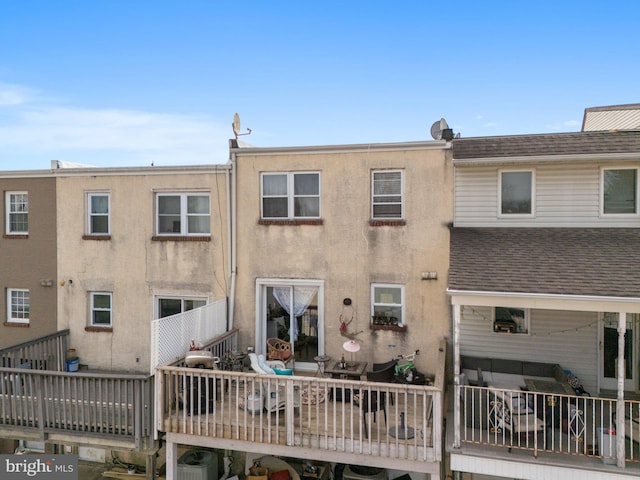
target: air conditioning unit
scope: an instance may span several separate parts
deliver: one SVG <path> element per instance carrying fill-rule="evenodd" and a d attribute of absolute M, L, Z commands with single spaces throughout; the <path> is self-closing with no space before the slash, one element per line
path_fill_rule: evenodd
<path fill-rule="evenodd" d="M 206 450 L 192 450 L 183 454 L 178 461 L 177 468 L 177 480 L 217 480 L 218 476 L 218 468 L 217 455 L 215 452 Z"/>
<path fill-rule="evenodd" d="M 385 469 L 373 467 L 351 465 L 347 465 L 343 472 L 343 480 L 387 480 L 387 474 Z"/>

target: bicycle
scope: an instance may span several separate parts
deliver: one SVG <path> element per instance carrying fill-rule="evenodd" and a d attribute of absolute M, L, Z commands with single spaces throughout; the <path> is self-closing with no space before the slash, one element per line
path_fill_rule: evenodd
<path fill-rule="evenodd" d="M 420 374 L 418 373 L 414 362 L 415 356 L 419 354 L 419 349 L 417 349 L 412 353 L 407 355 L 399 354 L 396 358 L 397 362 L 395 368 L 394 375 L 397 382 L 402 383 L 413 383 Z"/>

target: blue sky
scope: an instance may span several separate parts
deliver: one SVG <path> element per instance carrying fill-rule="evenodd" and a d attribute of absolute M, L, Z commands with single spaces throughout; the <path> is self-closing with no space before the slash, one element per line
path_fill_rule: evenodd
<path fill-rule="evenodd" d="M 629 1 L 385 1 L 214 1 L 114 0 L 104 1 L 0 0 L 0 170 L 47 169 L 52 159 L 102 166 L 174 165 L 226 163 L 234 113 L 240 113 L 243 131 L 253 129 L 243 140 L 260 147 L 430 140 L 430 125 L 442 117 L 463 137 L 492 135 L 579 131 L 585 107 L 640 102 L 640 2 Z"/>

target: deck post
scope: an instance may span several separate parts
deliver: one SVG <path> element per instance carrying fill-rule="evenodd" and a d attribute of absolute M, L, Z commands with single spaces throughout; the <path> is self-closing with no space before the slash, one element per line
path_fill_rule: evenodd
<path fill-rule="evenodd" d="M 617 381 L 618 386 L 617 393 L 616 418 L 616 451 L 617 465 L 620 469 L 625 467 L 625 418 L 624 397 L 625 369 L 625 339 L 627 319 L 626 312 L 619 312 L 618 335 Z"/>
<path fill-rule="evenodd" d="M 454 386 L 454 441 L 453 448 L 460 448 L 461 442 L 461 434 L 460 430 L 461 426 L 461 414 L 460 410 L 461 406 L 460 375 L 460 350 L 459 341 L 461 312 L 461 308 L 459 304 L 453 304 L 453 364 L 454 370 L 453 374 Z"/>

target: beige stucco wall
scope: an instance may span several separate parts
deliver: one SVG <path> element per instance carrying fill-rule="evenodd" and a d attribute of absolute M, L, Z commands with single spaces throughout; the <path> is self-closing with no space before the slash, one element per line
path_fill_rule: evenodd
<path fill-rule="evenodd" d="M 0 311 L 2 315 L 0 326 L 0 347 L 18 344 L 56 331 L 56 288 L 41 285 L 41 280 L 56 280 L 56 211 L 55 180 L 52 176 L 39 177 L 33 173 L 22 177 L 6 175 L 11 178 L 0 178 L 0 206 L 3 218 L 2 233 L 0 240 L 0 284 L 2 292 L 0 296 Z M 5 191 L 28 191 L 29 210 L 28 214 L 29 232 L 28 237 L 4 235 L 6 226 Z M 30 320 L 28 326 L 7 325 L 7 288 L 29 289 L 30 299 Z"/>
<path fill-rule="evenodd" d="M 76 349 L 81 362 L 90 368 L 145 373 L 149 372 L 150 350 L 150 327 L 154 314 L 154 299 L 156 295 L 206 297 L 210 301 L 226 297 L 228 267 L 224 267 L 228 253 L 227 204 L 225 167 L 213 167 L 170 169 L 155 168 L 132 170 L 97 170 L 96 174 L 84 173 L 78 175 L 62 174 L 58 179 L 58 265 L 59 329 L 71 328 L 70 345 Z M 211 209 L 211 241 L 153 241 L 155 209 L 154 193 L 159 192 L 206 191 L 210 193 Z M 86 194 L 97 191 L 110 192 L 111 235 L 109 240 L 83 240 L 86 227 Z M 113 293 L 113 332 L 89 331 L 85 328 L 89 323 L 89 291 Z"/>
<path fill-rule="evenodd" d="M 448 223 L 453 220 L 453 169 L 443 142 L 422 142 L 418 144 L 399 144 L 382 146 L 302 148 L 274 149 L 236 149 L 238 204 L 237 212 L 238 270 L 234 322 L 241 329 L 240 346 L 253 345 L 255 332 L 256 278 L 324 279 L 324 298 L 325 352 L 337 360 L 342 353 L 342 344 L 346 339 L 338 333 L 344 298 L 352 298 L 355 317 L 348 330 L 364 332 L 357 337 L 363 347 L 356 358 L 373 362 L 385 361 L 399 353 L 408 353 L 417 348 L 422 351 L 417 364 L 424 372 L 435 372 L 438 340 L 450 333 L 450 309 L 446 295 L 449 243 Z M 297 171 L 321 171 L 321 193 L 322 225 L 260 225 L 260 172 Z M 406 226 L 370 226 L 371 190 L 371 169 L 402 169 L 405 173 Z M 371 283 L 405 284 L 407 332 L 373 331 L 369 329 Z M 437 271 L 438 280 L 420 280 L 423 271 Z"/>

